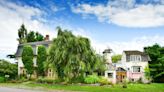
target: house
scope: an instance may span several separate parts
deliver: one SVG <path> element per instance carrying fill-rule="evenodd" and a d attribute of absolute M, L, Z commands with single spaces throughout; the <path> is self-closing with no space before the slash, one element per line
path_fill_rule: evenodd
<path fill-rule="evenodd" d="M 111 56 L 111 51 L 113 50 L 109 49 L 106 49 L 103 53 L 105 57 L 107 64 L 106 64 L 108 69 L 105 72 L 105 77 L 109 79 L 108 80 L 114 83 L 121 82 L 126 78 L 127 80 L 132 81 L 136 81 L 141 79 L 141 81 L 146 82 L 147 82 L 147 79 L 145 77 L 145 72 L 144 70 L 147 66 L 148 68 L 148 61 L 150 61 L 150 60 L 149 56 L 145 53 L 140 51 L 135 50 L 127 51 L 123 51 L 122 55 L 122 59 L 117 63 L 112 63 Z"/>
<path fill-rule="evenodd" d="M 49 41 L 49 35 L 46 35 L 46 37 L 44 41 L 32 42 L 21 44 L 18 45 L 17 50 L 15 55 L 16 57 L 16 59 L 18 63 L 18 76 L 23 75 L 27 74 L 26 73 L 26 69 L 25 69 L 23 64 L 22 59 L 23 46 L 28 45 L 32 46 L 34 58 L 33 59 L 33 63 L 34 67 L 37 67 L 37 61 L 36 63 L 37 59 L 37 50 L 39 45 L 42 45 L 46 47 L 47 49 L 52 43 L 52 41 Z M 48 69 L 47 72 L 47 77 L 53 77 L 53 70 L 52 69 Z M 37 76 L 36 72 L 35 70 L 32 76 L 35 77 Z"/>

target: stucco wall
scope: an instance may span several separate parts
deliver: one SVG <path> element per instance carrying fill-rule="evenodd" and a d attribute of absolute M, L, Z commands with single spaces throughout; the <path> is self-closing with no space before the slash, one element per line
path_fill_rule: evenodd
<path fill-rule="evenodd" d="M 107 80 L 113 83 L 114 85 L 116 82 L 116 71 L 105 71 L 105 78 L 109 79 Z M 112 77 L 110 78 L 108 77 L 108 73 L 112 73 Z"/>
<path fill-rule="evenodd" d="M 139 62 L 134 62 L 130 61 L 132 62 L 126 62 L 127 69 L 128 67 L 129 69 L 127 73 L 127 78 L 132 79 L 139 79 L 140 77 L 144 77 L 144 69 L 148 66 L 148 62 L 138 61 Z M 141 71 L 140 69 L 141 73 L 140 71 L 139 73 L 133 72 L 133 68 L 132 67 L 134 66 L 140 66 L 141 68 L 140 67 Z"/>

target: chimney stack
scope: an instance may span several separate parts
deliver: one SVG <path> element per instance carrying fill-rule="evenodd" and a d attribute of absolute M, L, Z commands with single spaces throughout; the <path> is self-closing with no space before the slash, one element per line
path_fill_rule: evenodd
<path fill-rule="evenodd" d="M 49 35 L 46 35 L 45 40 L 45 41 L 49 41 Z"/>

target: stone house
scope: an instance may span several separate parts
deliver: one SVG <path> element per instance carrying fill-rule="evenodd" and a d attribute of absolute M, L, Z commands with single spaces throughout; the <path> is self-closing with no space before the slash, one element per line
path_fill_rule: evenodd
<path fill-rule="evenodd" d="M 17 60 L 18 64 L 18 76 L 23 75 L 27 74 L 26 73 L 26 69 L 25 69 L 23 64 L 22 59 L 23 46 L 28 45 L 30 45 L 32 47 L 33 51 L 34 58 L 33 59 L 33 63 L 34 67 L 37 67 L 37 52 L 38 46 L 42 45 L 46 47 L 48 50 L 48 48 L 52 43 L 52 41 L 49 41 L 49 37 L 47 34 L 46 37 L 44 41 L 32 42 L 21 44 L 18 45 L 17 50 L 15 56 L 16 56 L 15 59 Z M 50 78 L 54 77 L 54 74 L 53 69 L 49 68 L 46 73 L 46 76 Z M 33 77 L 37 77 L 36 71 L 35 70 L 32 76 Z"/>

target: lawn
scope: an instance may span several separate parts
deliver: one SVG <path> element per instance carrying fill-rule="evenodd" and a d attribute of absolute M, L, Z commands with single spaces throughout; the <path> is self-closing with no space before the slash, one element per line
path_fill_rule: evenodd
<path fill-rule="evenodd" d="M 56 90 L 65 90 L 78 91 L 93 92 L 164 92 L 164 83 L 162 84 L 157 83 L 147 84 L 128 84 L 128 88 L 122 88 L 122 86 L 120 85 L 115 85 L 114 87 L 106 86 L 87 86 L 71 85 L 62 85 L 56 84 L 52 85 L 46 84 L 37 84 L 29 83 L 17 84 L 9 83 L 11 84 L 4 83 L 6 84 L 0 84 L 0 86 L 13 86 L 21 88 L 19 87 L 23 86 L 21 87 L 36 88 L 41 88 L 51 90 L 55 89 Z"/>

